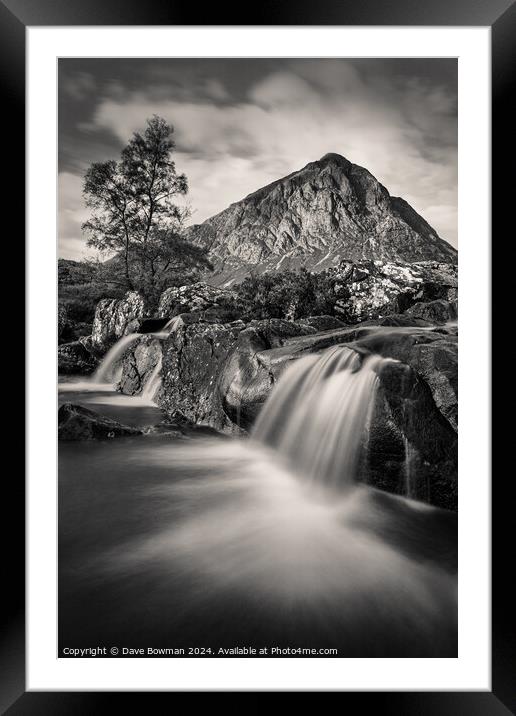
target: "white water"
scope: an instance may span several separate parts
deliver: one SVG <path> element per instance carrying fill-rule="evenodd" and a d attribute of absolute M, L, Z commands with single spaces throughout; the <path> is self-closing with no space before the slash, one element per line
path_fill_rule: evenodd
<path fill-rule="evenodd" d="M 89 480 L 93 508 L 85 507 L 86 525 L 76 523 L 79 508 L 73 500 L 85 500 L 81 490 L 68 492 L 64 533 L 94 534 L 92 554 L 72 563 L 73 580 L 83 569 L 82 590 L 98 589 L 105 608 L 100 625 L 98 609 L 88 607 L 90 600 L 79 590 L 80 621 L 69 599 L 64 602 L 71 615 L 67 627 L 77 642 L 86 634 L 115 643 L 130 636 L 136 641 L 143 633 L 149 643 L 202 643 L 206 637 L 225 645 L 253 643 L 339 647 L 339 656 L 453 656 L 456 648 L 456 580 L 450 570 L 441 567 L 441 530 L 433 527 L 440 511 L 414 509 L 410 501 L 354 486 L 376 394 L 377 374 L 383 360 L 377 356 L 361 356 L 345 347 L 334 347 L 319 355 L 300 359 L 287 369 L 265 403 L 250 440 L 174 440 L 149 437 L 106 445 L 85 445 L 82 462 L 75 445 L 66 476 L 82 485 Z M 149 394 L 159 386 L 159 363 L 144 390 Z"/>
<path fill-rule="evenodd" d="M 131 344 L 140 338 L 141 334 L 137 333 L 133 333 L 122 337 L 113 345 L 104 357 L 100 365 L 92 376 L 92 382 L 97 383 L 106 383 L 113 384 L 120 380 L 122 369 L 121 360 L 124 354 Z"/>
<path fill-rule="evenodd" d="M 100 365 L 92 376 L 86 387 L 80 389 L 76 383 L 74 388 L 63 388 L 70 391 L 81 389 L 92 391 L 111 389 L 113 385 L 120 381 L 123 369 L 122 362 L 124 355 L 130 346 L 144 335 L 148 335 L 163 341 L 176 331 L 181 320 L 179 315 L 169 320 L 160 332 L 146 334 L 134 333 L 123 336 L 114 344 L 104 357 Z M 162 362 L 160 357 L 156 365 L 147 378 L 143 389 L 139 397 L 143 404 L 152 403 L 155 396 L 161 384 L 161 368 Z"/>
<path fill-rule="evenodd" d="M 146 402 L 153 402 L 156 394 L 161 385 L 162 356 L 160 356 L 154 368 L 146 381 L 143 389 L 141 393 L 141 399 Z"/>
<path fill-rule="evenodd" d="M 275 451 L 247 440 L 176 442 L 165 441 L 135 450 L 128 463 L 115 469 L 124 472 L 134 494 L 135 507 L 130 507 L 146 525 L 145 532 L 133 533 L 103 553 L 98 550 L 84 567 L 89 582 L 93 575 L 103 586 L 102 599 L 113 590 L 111 622 L 119 621 L 122 635 L 132 623 L 140 623 L 136 605 L 145 603 L 145 620 L 155 640 L 210 637 L 217 643 L 245 643 L 339 645 L 339 655 L 452 655 L 456 598 L 455 578 L 437 565 L 407 553 L 404 545 L 410 546 L 412 519 L 416 530 L 426 529 L 431 540 L 431 512 L 428 527 L 420 527 L 424 514 L 412 510 L 405 499 L 377 495 L 366 487 L 355 487 L 340 495 L 328 490 L 316 490 L 292 471 Z M 119 521 L 119 502 L 113 505 L 115 521 Z M 132 475 L 141 474 L 136 491 Z"/>
<path fill-rule="evenodd" d="M 303 475 L 320 485 L 331 487 L 350 485 L 354 482 L 365 442 L 372 409 L 374 404 L 378 379 L 377 371 L 385 359 L 374 355 L 363 357 L 345 346 L 337 346 L 326 350 L 321 356 L 308 356 L 297 361 L 283 374 L 262 409 L 253 431 L 253 438 L 273 447 L 289 459 L 290 463 Z"/>

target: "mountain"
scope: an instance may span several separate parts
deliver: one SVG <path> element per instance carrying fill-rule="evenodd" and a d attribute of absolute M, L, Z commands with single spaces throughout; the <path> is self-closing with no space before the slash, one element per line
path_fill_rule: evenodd
<path fill-rule="evenodd" d="M 202 223 L 187 228 L 186 238 L 207 250 L 216 270 L 208 280 L 216 285 L 233 283 L 240 280 L 251 271 L 281 270 L 303 266 L 317 272 L 337 265 L 343 260 L 359 261 L 376 260 L 409 263 L 424 261 L 457 263 L 457 251 L 449 244 L 402 198 L 392 197 L 368 170 L 352 163 L 340 155 L 331 153 L 303 168 L 258 190 Z"/>

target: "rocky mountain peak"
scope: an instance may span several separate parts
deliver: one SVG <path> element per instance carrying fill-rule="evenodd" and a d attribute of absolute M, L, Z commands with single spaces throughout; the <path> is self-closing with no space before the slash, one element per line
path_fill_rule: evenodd
<path fill-rule="evenodd" d="M 201 224 L 190 227 L 187 231 L 188 239 L 206 248 L 216 269 L 210 280 L 218 284 L 232 283 L 240 280 L 251 271 L 280 270 L 302 266 L 315 271 L 334 267 L 344 260 L 359 261 L 398 261 L 409 263 L 427 260 L 456 263 L 457 253 L 404 199 L 391 196 L 386 188 L 365 168 L 355 164 L 337 153 L 329 153 L 300 169 L 257 190 Z"/>

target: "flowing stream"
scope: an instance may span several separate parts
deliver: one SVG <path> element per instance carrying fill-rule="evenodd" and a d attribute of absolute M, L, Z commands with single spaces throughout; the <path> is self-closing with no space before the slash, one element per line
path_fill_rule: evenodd
<path fill-rule="evenodd" d="M 456 517 L 451 513 L 355 484 L 365 444 L 382 358 L 360 355 L 342 346 L 296 361 L 283 375 L 266 402 L 249 439 L 154 433 L 145 436 L 104 442 L 60 444 L 59 459 L 60 644 L 199 647 L 210 648 L 245 646 L 336 648 L 339 656 L 456 656 Z M 132 407 L 131 424 L 156 424 L 156 415 L 139 406 Z M 109 402 L 111 393 L 86 396 L 79 391 L 76 400 Z M 150 395 L 159 387 L 159 367 L 144 386 Z M 113 402 L 111 415 L 127 422 L 128 409 Z"/>

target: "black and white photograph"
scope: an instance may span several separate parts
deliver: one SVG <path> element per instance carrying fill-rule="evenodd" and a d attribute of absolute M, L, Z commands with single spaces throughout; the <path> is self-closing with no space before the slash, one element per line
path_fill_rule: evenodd
<path fill-rule="evenodd" d="M 58 63 L 58 312 L 58 657 L 450 658 L 458 657 L 457 607 L 458 429 L 458 58 L 59 58 Z"/>

